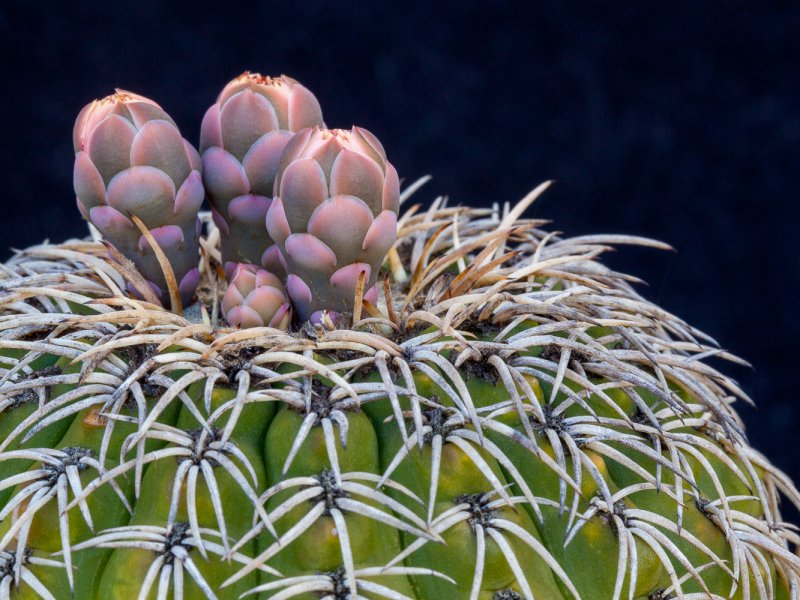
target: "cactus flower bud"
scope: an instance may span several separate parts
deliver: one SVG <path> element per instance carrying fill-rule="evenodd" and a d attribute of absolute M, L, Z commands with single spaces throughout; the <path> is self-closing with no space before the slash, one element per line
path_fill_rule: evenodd
<path fill-rule="evenodd" d="M 282 283 L 277 276 L 254 265 L 238 264 L 232 270 L 229 286 L 222 300 L 222 310 L 228 322 L 232 325 L 245 328 L 267 326 L 282 329 L 287 329 L 291 320 L 291 306 L 286 297 Z"/>
<path fill-rule="evenodd" d="M 318 102 L 310 91 L 288 76 L 270 77 L 246 72 L 227 84 L 214 104 L 207 111 L 201 126 L 200 147 L 203 164 L 203 178 L 215 222 L 221 233 L 223 263 L 230 269 L 229 263 L 245 263 L 260 264 L 273 271 L 281 269 L 275 258 L 275 251 L 264 225 L 266 214 L 274 196 L 273 184 L 283 149 L 294 133 L 304 128 L 322 124 L 322 113 Z"/>
<path fill-rule="evenodd" d="M 330 130 L 313 127 L 298 133 L 287 145 L 282 157 L 275 183 L 276 195 L 267 215 L 267 228 L 278 249 L 287 272 L 287 291 L 301 318 L 306 320 L 319 310 L 342 312 L 352 310 L 359 277 L 364 273 L 368 300 L 375 300 L 375 283 L 384 258 L 396 239 L 397 214 L 399 209 L 399 180 L 395 169 L 387 160 L 383 147 L 374 135 L 362 128 L 354 127 L 350 130 Z"/>
<path fill-rule="evenodd" d="M 75 155 L 74 186 L 79 210 L 120 252 L 132 260 L 162 302 L 167 300 L 166 283 L 163 271 L 150 245 L 129 217 L 133 214 L 142 221 L 169 259 L 184 303 L 189 303 L 198 282 L 198 241 L 200 224 L 197 215 L 204 196 L 199 157 L 196 151 L 181 135 L 173 120 L 154 101 L 132 93 L 119 90 L 114 94 L 89 104 L 78 114 L 73 133 Z"/>

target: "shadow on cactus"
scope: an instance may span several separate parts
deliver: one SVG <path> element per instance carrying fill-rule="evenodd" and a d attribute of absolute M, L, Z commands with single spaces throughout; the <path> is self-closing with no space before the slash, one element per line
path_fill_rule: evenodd
<path fill-rule="evenodd" d="M 612 235 L 562 237 L 522 214 L 549 185 L 543 184 L 517 204 L 484 209 L 448 206 L 443 199 L 401 210 L 424 179 L 403 189 L 381 143 L 363 128 L 325 129 L 317 99 L 293 79 L 245 73 L 228 84 L 202 120 L 201 159 L 160 106 L 125 91 L 86 106 L 75 126 L 75 188 L 82 214 L 95 227 L 93 238 L 17 251 L 0 272 L 0 598 L 288 598 L 440 600 L 798 598 L 800 575 L 796 529 L 780 517 L 781 498 L 800 507 L 800 495 L 791 481 L 749 445 L 734 403 L 747 395 L 706 359 L 737 361 L 707 336 L 638 295 L 633 278 L 607 269 L 598 258 L 617 244 L 669 247 L 643 238 Z M 199 212 L 205 195 L 213 211 Z"/>

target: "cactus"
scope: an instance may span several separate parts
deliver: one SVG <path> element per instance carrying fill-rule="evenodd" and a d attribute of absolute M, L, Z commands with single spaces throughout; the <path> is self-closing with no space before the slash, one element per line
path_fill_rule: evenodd
<path fill-rule="evenodd" d="M 667 248 L 659 242 L 617 235 L 570 238 L 546 232 L 522 213 L 548 186 L 543 184 L 517 205 L 482 209 L 448 207 L 443 199 L 396 219 L 399 201 L 397 178 L 377 140 L 360 128 L 345 132 L 313 128 L 298 132 L 285 147 L 265 225 L 286 265 L 285 289 L 300 317 L 291 322 L 282 277 L 251 264 L 230 265 L 221 308 L 226 321 L 216 318 L 225 278 L 221 251 L 209 242 L 199 271 L 201 318 L 193 320 L 124 293 L 130 269 L 91 240 L 33 247 L 18 253 L 0 269 L 0 598 L 329 598 L 516 600 L 727 598 L 792 599 L 800 594 L 797 530 L 780 517 L 781 500 L 800 508 L 800 491 L 748 442 L 734 400 L 750 400 L 737 384 L 704 360 L 711 355 L 736 361 L 702 333 L 637 294 L 626 276 L 603 267 L 599 257 L 615 245 L 631 243 Z M 337 285 L 340 269 L 349 269 L 347 284 Z M 381 264 L 390 250 L 392 269 Z"/>

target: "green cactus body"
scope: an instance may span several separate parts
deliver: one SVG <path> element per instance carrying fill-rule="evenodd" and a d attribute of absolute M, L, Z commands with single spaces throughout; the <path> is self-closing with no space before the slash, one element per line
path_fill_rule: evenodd
<path fill-rule="evenodd" d="M 335 133 L 316 128 L 297 135 L 286 163 L 273 165 L 281 177 L 274 200 L 261 180 L 218 191 L 216 219 L 234 228 L 265 218 L 290 281 L 251 265 L 228 265 L 232 288 L 216 278 L 225 265 L 204 261 L 198 275 L 205 310 L 196 320 L 125 295 L 127 273 L 97 244 L 42 246 L 18 253 L 0 272 L 0 598 L 66 599 L 189 598 L 487 600 L 796 598 L 800 589 L 797 535 L 780 517 L 780 498 L 800 506 L 800 494 L 789 480 L 749 445 L 731 399 L 746 394 L 702 359 L 718 351 L 701 333 L 643 299 L 620 277 L 595 260 L 610 240 L 558 238 L 519 216 L 526 206 L 498 211 L 451 209 L 438 202 L 427 212 L 399 217 L 397 178 L 376 139 L 362 129 Z M 240 145 L 209 144 L 204 162 L 239 173 L 223 150 L 244 164 L 260 138 L 245 138 Z M 207 259 L 267 266 L 253 236 Z M 340 204 L 355 216 L 347 235 L 329 231 Z M 236 90 L 236 106 L 265 105 L 258 92 Z M 223 314 L 234 327 L 212 320 L 219 313 L 209 290 L 220 290 Z M 307 206 L 302 192 L 312 174 L 321 185 Z M 278 121 L 258 134 L 275 138 L 291 130 Z M 388 271 L 380 265 L 387 248 L 399 222 Z M 252 199 L 259 219 L 244 220 Z"/>

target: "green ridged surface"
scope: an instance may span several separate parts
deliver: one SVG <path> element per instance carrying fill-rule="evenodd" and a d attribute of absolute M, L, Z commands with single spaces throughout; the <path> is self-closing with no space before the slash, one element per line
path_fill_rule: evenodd
<path fill-rule="evenodd" d="M 614 592 L 619 544 L 616 528 L 606 516 L 594 515 L 564 548 L 573 500 L 581 514 L 598 495 L 598 486 L 584 466 L 578 499 L 547 463 L 504 431 L 486 431 L 486 440 L 511 461 L 532 493 L 545 501 L 536 509 L 529 503 L 493 508 L 488 519 L 500 518 L 522 528 L 549 550 L 584 598 L 611 598 Z M 390 479 L 415 495 L 385 486 L 386 494 L 425 521 L 431 499 L 434 519 L 465 499 L 474 503 L 481 494 L 492 495 L 497 481 L 509 496 L 524 495 L 518 481 L 476 440 L 461 442 L 473 448 L 476 457 L 448 439 L 443 430 L 436 496 L 431 498 L 432 435 L 426 436 L 421 448 L 414 442 L 407 456 L 391 471 Z M 298 477 L 316 477 L 333 469 L 324 428 L 317 423 L 310 427 L 299 451 L 285 471 L 286 461 L 303 426 L 304 411 L 266 397 L 241 406 L 231 440 L 247 458 L 257 478 L 252 489 L 261 491 Z M 474 584 L 478 541 L 475 527 L 468 518 L 443 531 L 443 543 L 427 542 L 405 559 L 404 565 L 442 572 L 455 582 L 423 574 L 384 577 L 382 583 L 407 596 L 419 598 L 469 597 Z M 347 422 L 346 446 L 342 444 L 340 421 L 330 421 L 339 472 L 383 475 L 404 445 L 389 400 L 342 408 L 340 414 Z M 134 508 L 131 516 L 108 485 L 101 486 L 87 499 L 96 532 L 124 525 L 155 525 L 167 522 L 178 460 L 167 458 L 150 462 L 144 467 L 139 498 L 135 499 L 132 473 L 115 478 Z M 126 548 L 75 551 L 75 598 L 130 598 L 131 586 L 143 581 L 153 560 L 152 551 Z M 302 534 L 272 554 L 266 563 L 287 577 L 336 571 L 342 564 L 341 539 L 333 518 L 326 510 Z M 387 564 L 418 537 L 377 519 L 343 510 L 355 569 Z M 725 461 L 701 448 L 689 457 L 701 497 L 710 502 L 724 496 L 747 496 L 754 489 L 740 458 L 727 454 Z M 43 443 L 56 448 L 86 448 L 99 455 L 105 420 L 89 408 L 8 449 L 38 448 Z M 537 553 L 518 538 L 506 536 L 536 598 L 570 598 L 570 592 Z M 214 466 L 228 535 L 236 541 L 253 527 L 253 504 L 219 464 Z M 507 590 L 525 593 L 488 528 L 482 533 L 485 555 L 479 599 Z M 685 503 L 681 530 L 703 541 L 726 565 L 732 564 L 731 551 L 722 531 L 691 502 Z M 61 550 L 57 503 L 49 502 L 33 516 L 26 541 L 41 556 Z M 634 597 L 646 597 L 670 582 L 662 563 L 646 542 L 636 539 L 638 565 Z M 644 478 L 612 456 L 586 449 L 584 453 L 613 493 Z M 443 373 L 436 368 L 414 376 L 416 390 L 429 404 L 422 409 L 428 418 L 454 411 L 448 392 L 435 382 Z M 678 504 L 664 492 L 644 489 L 625 498 L 625 508 L 646 510 L 674 522 Z M 464 378 L 475 406 L 493 406 L 510 399 L 508 392 L 489 374 Z M 202 426 L 189 409 L 175 401 L 160 414 L 158 424 L 196 433 Z M 238 571 L 236 564 L 195 558 L 198 570 L 214 590 Z M 563 423 L 537 424 L 533 421 L 536 447 L 556 462 L 565 449 L 551 445 Z M 200 476 L 195 501 L 200 528 L 218 528 L 219 523 L 204 479 Z M 116 467 L 123 441 L 136 432 L 136 423 L 117 422 L 107 447 L 106 468 Z M 280 579 L 257 570 L 218 592 L 220 597 L 237 597 L 251 588 Z M 733 581 L 716 564 L 701 573 L 709 591 L 727 598 Z M 277 518 L 273 526 L 280 537 L 307 514 L 315 502 L 309 499 Z M 64 570 L 34 566 L 31 571 L 46 585 L 70 597 Z M 655 477 L 656 461 L 623 444 L 611 442 L 608 446 Z M 333 409 L 331 379 L 319 376 L 310 384 L 320 411 Z M 672 531 L 664 535 L 696 566 L 709 562 L 707 555 Z M 76 507 L 70 511 L 70 543 L 74 545 L 93 537 Z M 272 534 L 264 530 L 238 549 L 246 556 L 254 556 L 274 545 Z M 2 425 L 9 430 L 30 414 L 37 404 L 27 401 L 5 411 Z M 237 398 L 237 387 L 219 384 L 211 394 L 210 413 Z M 769 558 L 762 566 L 777 598 L 789 595 Z M 205 416 L 204 379 L 187 387 L 184 393 Z M 270 513 L 308 485 L 276 492 L 263 505 Z M 553 386 L 529 375 L 526 380 L 542 407 Z M 737 508 L 757 519 L 764 516 L 759 501 L 748 497 L 736 501 Z M 511 410 L 495 420 L 525 436 L 518 414 Z M 616 411 L 592 395 L 586 405 L 609 417 Z M 406 431 L 413 436 L 414 428 L 410 401 L 402 399 Z M 619 409 L 632 417 L 636 410 L 626 395 L 615 394 Z M 174 522 L 189 522 L 185 489 Z M 205 597 L 187 575 L 184 598 Z M 720 449 L 719 444 L 688 426 L 673 430 L 698 437 Z M 379 374 L 351 378 L 354 383 L 383 385 Z M 56 385 L 49 391 L 49 402 L 76 386 Z M 364 503 L 402 519 L 403 515 L 367 498 Z M 574 405 L 564 414 L 576 420 L 590 413 Z M 168 446 L 169 441 L 149 440 L 144 453 Z M 702 585 L 690 578 L 684 586 L 684 592 L 702 592 Z M 213 425 L 218 434 L 230 420 L 228 411 Z M 98 474 L 87 468 L 80 476 L 84 487 Z M 43 359 L 32 365 L 45 375 L 52 360 Z M 296 380 L 276 385 L 277 391 L 305 385 Z M 36 597 L 24 585 L 12 597 Z M 467 417 L 456 429 L 475 432 Z M 620 592 L 627 598 L 631 576 L 627 575 Z M 118 414 L 133 419 L 136 412 L 125 406 Z M 558 505 L 562 488 L 568 488 L 563 511 Z M 0 529 L 1 537 L 15 520 L 7 518 Z M 566 395 L 559 394 L 549 410 L 556 410 Z M 17 473 L 32 461 L 18 462 L 14 466 Z M 23 487 L 5 493 L 3 503 Z M 574 464 L 566 472 L 576 479 Z M 251 390 L 269 394 L 260 385 Z M 662 472 L 665 486 L 672 479 Z M 333 363 L 319 354 L 320 363 Z M 732 597 L 745 597 L 741 588 Z M 180 381 L 181 370 L 170 381 Z M 679 576 L 686 570 L 676 563 Z M 158 397 L 147 400 L 151 408 Z"/>
<path fill-rule="evenodd" d="M 510 459 L 535 497 L 552 500 L 536 509 L 527 503 L 493 509 L 492 516 L 518 525 L 549 550 L 583 598 L 612 598 L 614 591 L 619 544 L 615 527 L 605 516 L 593 516 L 564 548 L 573 493 L 568 489 L 565 511 L 558 508 L 561 479 L 526 447 L 503 433 L 487 432 L 485 438 Z M 285 473 L 285 463 L 304 421 L 303 412 L 276 400 L 245 404 L 231 439 L 247 458 L 256 475 L 255 489 L 262 491 L 296 477 L 315 477 L 332 469 L 323 427 L 314 424 Z M 443 532 L 443 543 L 427 542 L 399 564 L 438 571 L 456 582 L 422 574 L 383 577 L 382 584 L 413 598 L 468 597 L 473 587 L 478 543 L 474 525 L 465 519 Z M 124 525 L 154 525 L 166 523 L 178 461 L 168 457 L 145 465 L 139 498 L 134 500 L 132 473 L 116 478 L 134 508 L 131 516 L 108 485 L 101 486 L 87 499 L 96 532 Z M 342 445 L 338 423 L 332 427 L 340 473 L 364 472 L 380 477 L 403 446 L 401 432 L 392 419 L 392 408 L 386 400 L 342 411 L 348 425 L 346 446 Z M 433 516 L 441 515 L 465 499 L 474 503 L 480 494 L 492 494 L 494 477 L 511 496 L 524 494 L 513 478 L 489 452 L 472 443 L 480 462 L 457 445 L 443 440 Z M 90 549 L 74 552 L 75 598 L 125 598 L 145 577 L 155 554 L 148 550 L 121 548 L 112 550 Z M 343 564 L 337 525 L 326 511 L 299 537 L 273 553 L 267 563 L 287 577 L 335 571 Z M 370 517 L 343 511 L 355 569 L 387 564 L 418 537 Z M 420 450 L 416 443 L 391 474 L 391 480 L 414 494 L 385 487 L 386 494 L 426 521 L 430 499 L 432 440 L 428 435 Z M 35 447 L 45 441 L 55 448 L 80 447 L 99 454 L 104 425 L 92 409 L 57 423 L 66 430 L 56 443 L 53 426 L 14 448 Z M 571 598 L 568 589 L 538 555 L 517 537 L 506 536 L 536 598 Z M 247 533 L 253 524 L 252 503 L 219 465 L 214 465 L 227 531 L 234 541 Z M 524 594 L 505 556 L 491 536 L 484 533 L 485 557 L 479 598 L 489 598 L 506 589 Z M 731 552 L 723 534 L 691 501 L 683 509 L 682 530 L 703 541 L 725 564 L 732 564 Z M 28 535 L 28 545 L 41 557 L 61 549 L 57 505 L 51 501 L 35 514 Z M 637 538 L 638 565 L 634 597 L 643 598 L 670 584 L 667 574 L 652 548 Z M 731 456 L 731 465 L 701 450 L 727 496 L 746 496 L 753 485 L 742 473 L 741 460 Z M 605 480 L 612 493 L 644 479 L 617 460 L 586 449 L 585 454 Z M 674 522 L 678 502 L 655 490 L 642 490 L 625 499 L 625 508 L 646 510 Z M 495 405 L 508 399 L 508 393 L 493 380 L 476 377 L 465 381 L 477 407 Z M 237 565 L 195 557 L 197 568 L 214 590 L 237 571 Z M 204 479 L 200 477 L 195 500 L 200 527 L 214 529 L 220 526 Z M 172 402 L 157 422 L 191 432 L 202 427 L 188 409 Z M 277 581 L 277 576 L 255 571 L 218 592 L 218 597 L 236 597 L 257 585 Z M 123 440 L 136 431 L 135 424 L 124 422 L 115 426 L 107 451 L 107 468 L 116 467 Z M 701 572 L 709 591 L 728 598 L 732 579 L 717 565 Z M 70 596 L 64 570 L 35 566 L 30 569 L 44 585 Z M 699 457 L 691 457 L 702 497 L 712 502 L 720 495 Z M 279 516 L 273 525 L 281 537 L 310 510 L 312 499 Z M 584 466 L 576 512 L 584 512 L 599 490 Z M 70 513 L 70 543 L 76 544 L 93 536 L 76 507 Z M 695 566 L 707 563 L 709 557 L 673 532 L 666 534 Z M 275 543 L 266 529 L 237 549 L 247 556 L 255 556 Z M 418 392 L 435 401 L 448 396 L 429 376 L 420 373 L 414 378 Z M 611 446 L 655 477 L 655 461 L 621 444 Z M 212 393 L 211 412 L 238 396 L 235 388 L 221 385 Z M 535 440 L 540 452 L 558 461 L 545 427 L 535 426 Z M 3 424 L 10 427 L 32 412 L 27 402 L 5 412 Z M 276 492 L 263 505 L 270 513 L 304 487 Z M 790 596 L 770 559 L 765 563 L 777 598 Z M 750 498 L 737 501 L 737 507 L 756 518 L 764 516 L 758 502 Z M 204 413 L 202 381 L 187 388 L 187 395 Z M 526 380 L 543 404 L 550 386 L 530 376 Z M 518 416 L 511 412 L 496 420 L 524 435 Z M 206 597 L 187 575 L 184 598 Z M 330 393 L 329 379 L 319 378 L 313 386 L 315 394 Z M 186 499 L 182 497 L 175 520 L 188 523 Z M 37 597 L 24 583 L 13 598 Z M 700 583 L 688 579 L 683 592 L 702 592 Z M 80 474 L 85 486 L 98 474 L 88 469 Z M 150 440 L 146 453 L 169 444 Z M 55 398 L 69 388 L 55 385 L 50 397 Z M 632 405 L 620 398 L 619 408 L 632 414 Z M 366 498 L 366 504 L 384 512 L 387 507 Z M 359 381 L 379 383 L 381 378 L 374 374 Z M 14 521 L 10 517 L 2 523 L 1 536 Z M 228 422 L 227 414 L 214 425 L 220 430 Z M 589 414 L 572 408 L 570 419 Z M 411 404 L 404 399 L 402 408 L 410 418 Z M 628 598 L 629 575 L 620 591 Z M 686 426 L 675 431 L 700 435 Z M 406 419 L 407 431 L 413 432 L 413 419 Z M 741 587 L 731 598 L 744 598 Z M 599 407 L 599 400 L 590 398 L 589 405 Z M 6 492 L 4 502 L 19 489 Z M 439 410 L 453 409 L 445 401 Z M 475 432 L 468 423 L 460 429 Z M 566 471 L 575 478 L 572 465 Z"/>

